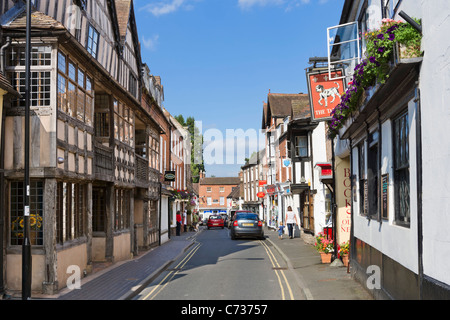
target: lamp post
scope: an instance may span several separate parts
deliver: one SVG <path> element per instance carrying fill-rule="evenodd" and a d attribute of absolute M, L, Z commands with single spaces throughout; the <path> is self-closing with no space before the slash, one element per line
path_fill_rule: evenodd
<path fill-rule="evenodd" d="M 25 87 L 25 143 L 24 176 L 24 208 L 23 212 L 24 228 L 24 238 L 22 248 L 22 299 L 27 300 L 31 299 L 31 289 L 32 263 L 31 254 L 30 231 L 30 182 L 29 171 L 30 143 L 30 85 L 30 71 L 31 49 L 31 0 L 27 0 L 26 17 L 26 54 L 25 58 L 26 66 L 25 74 L 26 78 Z"/>

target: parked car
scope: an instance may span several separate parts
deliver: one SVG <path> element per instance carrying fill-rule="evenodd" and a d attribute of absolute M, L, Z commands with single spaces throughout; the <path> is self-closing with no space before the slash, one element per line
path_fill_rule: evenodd
<path fill-rule="evenodd" d="M 208 229 L 212 228 L 213 227 L 221 227 L 223 230 L 224 226 L 224 221 L 220 215 L 211 215 L 208 220 L 207 225 Z"/>
<path fill-rule="evenodd" d="M 248 211 L 237 211 L 232 222 L 230 230 L 230 234 L 232 241 L 239 237 L 250 237 L 254 238 L 265 239 L 264 234 L 263 224 L 258 215 L 255 213 Z"/>

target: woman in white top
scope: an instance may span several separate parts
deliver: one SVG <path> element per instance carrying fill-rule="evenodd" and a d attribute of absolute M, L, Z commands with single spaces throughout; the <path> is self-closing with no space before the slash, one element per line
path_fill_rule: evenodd
<path fill-rule="evenodd" d="M 289 237 L 291 240 L 293 237 L 293 230 L 294 222 L 297 226 L 297 218 L 295 214 L 292 210 L 291 206 L 288 206 L 287 212 L 286 213 L 286 217 L 285 219 L 287 227 L 288 227 Z"/>

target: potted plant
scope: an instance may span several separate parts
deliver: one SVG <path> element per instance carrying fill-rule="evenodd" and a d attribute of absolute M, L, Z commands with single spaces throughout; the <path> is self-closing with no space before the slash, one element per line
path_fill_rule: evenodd
<path fill-rule="evenodd" d="M 334 242 L 332 239 L 328 239 L 326 235 L 322 232 L 315 237 L 315 244 L 316 250 L 320 253 L 321 257 L 322 263 L 330 263 L 331 261 L 332 256 L 332 252 L 334 252 Z"/>
<path fill-rule="evenodd" d="M 339 254 L 342 259 L 344 266 L 348 266 L 349 256 L 349 241 L 348 241 L 341 244 L 339 250 Z"/>

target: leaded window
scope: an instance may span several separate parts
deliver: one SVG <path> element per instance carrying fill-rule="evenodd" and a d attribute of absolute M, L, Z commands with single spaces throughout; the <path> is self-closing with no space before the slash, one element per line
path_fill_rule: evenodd
<path fill-rule="evenodd" d="M 12 181 L 10 184 L 10 216 L 11 226 L 10 241 L 11 245 L 22 245 L 24 237 L 24 181 Z M 43 181 L 33 180 L 30 183 L 30 219 L 29 217 L 30 225 L 30 233 L 29 238 L 32 245 L 43 245 L 44 225 L 43 227 L 44 209 L 43 191 L 44 185 Z"/>
<path fill-rule="evenodd" d="M 114 99 L 114 138 L 124 143 L 133 147 L 134 145 L 134 131 L 135 115 L 133 110 L 118 100 Z"/>
<path fill-rule="evenodd" d="M 87 51 L 95 58 L 97 58 L 98 45 L 99 39 L 99 34 L 97 30 L 91 25 L 89 25 L 88 35 L 87 44 Z"/>
<path fill-rule="evenodd" d="M 409 134 L 408 113 L 406 112 L 401 115 L 394 120 L 394 174 L 395 196 L 395 215 L 396 223 L 405 225 L 409 225 L 410 221 L 410 190 L 409 167 Z"/>
<path fill-rule="evenodd" d="M 358 163 L 359 175 L 359 184 L 360 214 L 363 215 L 367 215 L 368 208 L 367 205 L 367 194 L 368 190 L 367 189 L 366 168 L 365 147 L 365 143 L 363 142 L 358 148 L 358 153 L 359 159 Z"/>
<path fill-rule="evenodd" d="M 368 144 L 367 165 L 367 169 L 368 209 L 368 213 L 371 218 L 378 218 L 379 207 L 378 203 L 379 197 L 379 179 L 378 175 L 379 171 L 379 143 L 378 139 L 379 135 L 377 130 L 369 135 Z"/>
<path fill-rule="evenodd" d="M 98 137 L 110 137 L 110 122 L 109 95 L 99 94 L 95 96 L 95 135 Z"/>
<path fill-rule="evenodd" d="M 114 226 L 114 230 L 117 231 L 129 228 L 130 224 L 129 225 L 130 213 L 130 191 L 123 189 L 115 189 L 115 207 Z"/>
<path fill-rule="evenodd" d="M 81 237 L 85 235 L 86 222 L 87 188 L 85 184 L 65 182 L 57 182 L 56 207 L 56 237 L 57 243 L 61 244 Z"/>
<path fill-rule="evenodd" d="M 93 125 L 93 106 L 94 102 L 93 81 L 90 75 L 88 74 L 81 68 L 67 55 L 60 51 L 58 53 L 58 80 L 57 95 L 58 109 L 72 117 L 77 119 L 89 125 Z"/>

